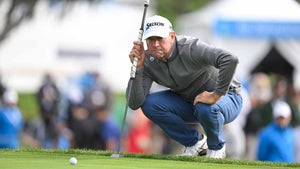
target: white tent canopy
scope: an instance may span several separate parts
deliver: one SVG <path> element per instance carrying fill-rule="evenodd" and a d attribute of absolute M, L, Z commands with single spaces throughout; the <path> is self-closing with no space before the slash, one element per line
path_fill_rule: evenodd
<path fill-rule="evenodd" d="M 300 13 L 300 7 L 295 0 L 219 0 L 215 2 L 219 4 L 219 9 L 215 8 L 217 17 L 232 18 L 246 20 L 254 19 L 269 20 L 278 20 L 282 21 L 291 20 L 299 21 Z"/>
<path fill-rule="evenodd" d="M 237 76 L 243 80 L 248 80 L 250 72 L 263 58 L 270 50 L 273 44 L 287 61 L 293 65 L 295 69 L 295 74 L 293 75 L 296 89 L 300 89 L 300 58 L 298 55 L 300 54 L 300 6 L 295 0 L 218 0 L 211 3 L 198 11 L 182 15 L 178 20 L 179 29 L 178 33 L 181 33 L 199 37 L 205 41 L 218 47 L 226 49 L 239 57 L 240 61 L 237 72 Z"/>

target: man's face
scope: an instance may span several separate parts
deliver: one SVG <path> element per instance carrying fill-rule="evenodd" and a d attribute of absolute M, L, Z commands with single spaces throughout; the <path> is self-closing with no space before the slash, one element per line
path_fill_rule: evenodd
<path fill-rule="evenodd" d="M 167 60 L 170 55 L 173 48 L 175 36 L 173 33 L 170 33 L 170 36 L 165 38 L 159 37 L 157 36 L 153 36 L 146 39 L 146 43 L 148 48 L 148 50 L 152 56 L 157 58 L 163 61 L 167 61 Z"/>
<path fill-rule="evenodd" d="M 278 125 L 282 128 L 283 128 L 287 127 L 290 123 L 291 119 L 291 116 L 287 117 L 285 117 L 279 116 L 281 117 L 277 117 L 275 120 Z"/>

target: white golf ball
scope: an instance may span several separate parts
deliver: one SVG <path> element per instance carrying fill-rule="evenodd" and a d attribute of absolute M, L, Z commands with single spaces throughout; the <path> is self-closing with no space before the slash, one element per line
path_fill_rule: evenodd
<path fill-rule="evenodd" d="M 70 164 L 73 165 L 77 164 L 77 159 L 75 157 L 71 157 L 69 160 Z"/>

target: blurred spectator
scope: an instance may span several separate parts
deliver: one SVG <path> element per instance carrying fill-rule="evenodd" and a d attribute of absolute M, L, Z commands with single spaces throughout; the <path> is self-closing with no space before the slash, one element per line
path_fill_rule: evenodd
<path fill-rule="evenodd" d="M 271 122 L 265 127 L 260 131 L 258 138 L 257 159 L 262 161 L 283 162 L 294 162 L 294 155 L 295 137 L 293 129 L 290 125 L 291 119 L 291 108 L 286 102 L 278 100 L 274 103 L 273 112 L 273 121 Z"/>
<path fill-rule="evenodd" d="M 49 125 L 52 125 L 52 123 L 56 123 L 57 122 L 58 110 L 59 96 L 60 94 L 58 89 L 53 79 L 49 73 L 45 74 L 44 80 L 42 84 L 38 90 L 37 95 L 38 102 L 40 109 L 41 116 L 46 126 L 49 127 Z"/>
<path fill-rule="evenodd" d="M 292 110 L 292 118 L 291 123 L 292 127 L 300 126 L 300 90 L 296 90 L 294 87 L 290 87 L 289 93 L 289 97 L 288 97 L 287 101 L 290 105 Z"/>
<path fill-rule="evenodd" d="M 300 125 L 297 125 L 294 130 L 295 132 L 295 162 L 300 163 Z M 297 108 L 298 106 L 298 110 L 300 110 L 300 91 L 296 91 L 293 97 L 293 101 L 295 104 Z M 300 114 L 298 114 L 299 115 L 300 117 Z"/>
<path fill-rule="evenodd" d="M 66 131 L 66 129 L 62 127 L 58 120 L 58 109 L 59 97 L 60 93 L 53 79 L 49 73 L 46 73 L 43 82 L 37 92 L 36 97 L 37 95 L 38 104 L 40 111 L 39 118 L 31 121 L 26 124 L 24 132 L 22 139 L 25 145 L 33 147 L 52 148 L 65 149 L 70 147 L 70 133 Z"/>
<path fill-rule="evenodd" d="M 296 163 L 300 163 L 300 125 L 298 126 L 294 129 L 295 135 L 295 161 Z"/>
<path fill-rule="evenodd" d="M 0 109 L 0 148 L 8 148 L 15 149 L 19 148 L 20 144 L 20 138 L 23 128 L 24 123 L 21 111 L 20 110 L 17 105 L 18 101 L 18 95 L 16 91 L 12 90 L 8 90 L 4 92 L 3 99 L 4 103 Z"/>
<path fill-rule="evenodd" d="M 96 119 L 98 123 L 100 126 L 97 131 L 98 131 L 100 140 L 102 140 L 104 144 L 102 145 L 104 145 L 102 149 L 105 150 L 117 151 L 120 139 L 120 128 L 116 122 L 111 115 L 109 110 L 102 107 L 99 107 L 95 113 Z"/>
<path fill-rule="evenodd" d="M 127 152 L 138 153 L 150 153 L 151 151 L 151 124 L 152 126 L 151 121 L 147 118 L 146 118 L 141 109 L 137 109 L 137 110 L 131 112 L 128 117 L 128 130 L 126 138 L 126 150 Z"/>
<path fill-rule="evenodd" d="M 84 84 L 83 90 L 84 94 L 84 103 L 89 111 L 93 114 L 93 116 L 97 122 L 98 126 L 98 130 L 97 130 L 99 138 L 98 139 L 102 141 L 103 145 L 102 145 L 101 149 L 105 150 L 109 150 L 116 151 L 119 144 L 120 136 L 120 130 L 118 125 L 111 115 L 112 97 L 112 93 L 110 88 L 102 78 L 99 72 L 89 72 L 82 77 L 86 77 L 80 80 L 86 79 L 87 82 L 81 81 L 81 84 Z"/>
<path fill-rule="evenodd" d="M 254 160 L 256 159 L 256 155 L 257 139 L 257 134 L 260 129 L 261 129 L 262 125 L 261 119 L 260 116 L 260 107 L 271 99 L 272 93 L 271 82 L 269 78 L 266 74 L 262 73 L 257 73 L 253 75 L 252 76 L 250 80 L 249 89 L 251 109 L 246 118 L 246 122 L 244 127 L 244 131 L 246 136 L 246 150 L 245 155 L 246 159 L 250 160 Z"/>
<path fill-rule="evenodd" d="M 93 149 L 102 149 L 103 142 L 100 139 L 99 132 L 99 128 L 100 128 L 96 120 L 83 104 L 77 104 L 75 105 L 70 105 L 70 117 L 71 117 L 68 122 L 68 126 L 71 130 L 73 134 L 73 137 L 72 148 Z"/>
<path fill-rule="evenodd" d="M 38 135 L 39 140 L 43 141 L 42 142 L 42 147 L 47 148 L 57 148 L 58 146 L 58 141 L 59 135 L 57 130 L 58 116 L 59 91 L 53 79 L 49 73 L 45 73 L 44 80 L 37 93 L 38 104 L 40 108 L 41 124 L 39 124 L 37 129 L 40 131 Z"/>
<path fill-rule="evenodd" d="M 279 100 L 284 101 L 288 103 L 291 109 L 291 125 L 294 126 L 300 124 L 299 113 L 299 111 L 297 107 L 295 107 L 292 101 L 292 97 L 289 92 L 290 87 L 288 82 L 286 78 L 284 76 L 278 75 L 276 76 L 275 76 L 273 88 L 273 95 L 272 99 L 264 104 L 260 109 L 260 116 L 262 124 L 260 124 L 264 127 L 265 126 L 272 121 L 272 117 L 273 117 L 272 113 L 273 111 L 272 110 L 273 106 L 272 106 L 275 102 Z"/>
<path fill-rule="evenodd" d="M 3 100 L 3 95 L 6 89 L 3 83 L 2 84 L 2 79 L 0 74 L 0 106 L 2 104 Z"/>
<path fill-rule="evenodd" d="M 70 141 L 72 137 L 72 133 L 69 132 L 67 128 L 64 127 L 59 123 L 55 125 L 55 128 L 46 128 L 44 121 L 40 118 L 38 118 L 26 123 L 22 137 L 23 144 L 30 147 L 38 147 L 50 149 L 52 148 L 59 149 L 66 149 L 70 148 Z"/>
<path fill-rule="evenodd" d="M 84 100 L 85 104 L 90 112 L 94 112 L 100 108 L 101 109 L 108 111 L 110 111 L 112 104 L 112 93 L 109 87 L 104 80 L 104 78 L 103 80 L 98 72 L 95 72 L 91 74 L 93 75 L 90 79 L 90 84 L 88 89 L 87 87 L 84 91 L 83 89 L 84 95 Z M 92 79 L 93 76 L 93 81 Z"/>
<path fill-rule="evenodd" d="M 68 88 L 68 100 L 69 100 L 67 117 L 61 118 L 66 120 L 67 126 L 72 130 L 74 138 L 73 148 L 99 149 L 106 150 L 117 150 L 119 139 L 120 132 L 118 126 L 110 115 L 112 99 L 112 94 L 108 85 L 103 80 L 98 72 L 86 72 L 71 83 L 71 87 Z"/>
<path fill-rule="evenodd" d="M 78 77 L 78 84 L 83 92 L 84 93 L 86 93 L 87 89 L 88 91 L 89 89 L 94 87 L 96 83 L 96 75 L 98 75 L 98 72 L 86 71 L 88 72 L 85 72 Z"/>

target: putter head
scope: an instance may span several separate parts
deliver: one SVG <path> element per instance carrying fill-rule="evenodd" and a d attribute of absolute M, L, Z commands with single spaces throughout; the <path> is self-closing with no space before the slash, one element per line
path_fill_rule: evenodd
<path fill-rule="evenodd" d="M 123 155 L 119 154 L 113 154 L 109 157 L 114 158 L 123 158 Z"/>

